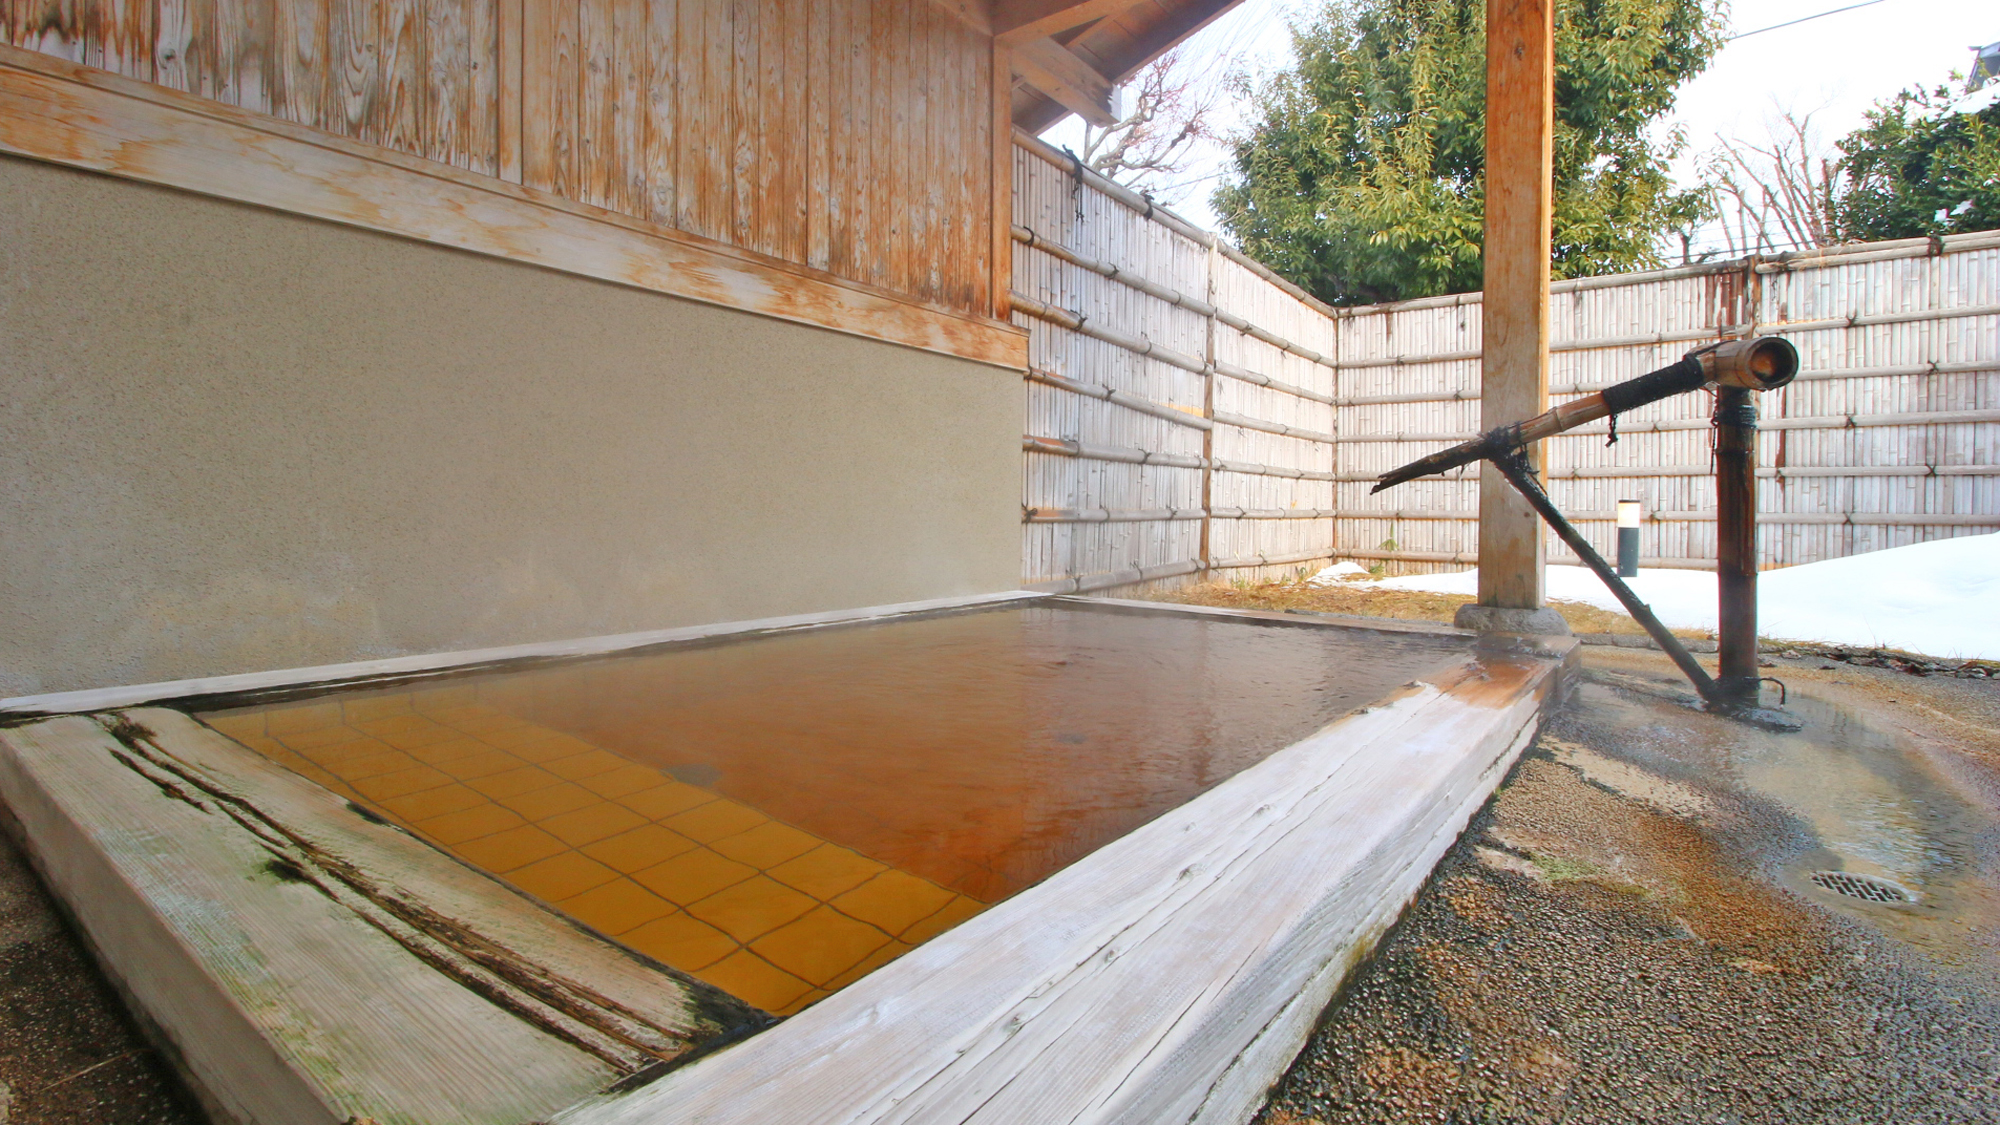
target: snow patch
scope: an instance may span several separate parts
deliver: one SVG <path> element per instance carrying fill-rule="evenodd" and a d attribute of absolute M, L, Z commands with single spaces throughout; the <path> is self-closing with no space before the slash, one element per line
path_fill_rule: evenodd
<path fill-rule="evenodd" d="M 1900 649 L 1940 658 L 2000 659 L 2000 533 L 1955 537 L 1765 572 L 1759 579 L 1759 634 L 1778 639 Z M 1643 569 L 1627 582 L 1669 629 L 1715 629 L 1717 621 L 1715 574 L 1703 571 Z M 1579 602 L 1622 613 L 1622 606 L 1592 571 L 1578 566 L 1549 566 L 1545 574 L 1549 599 Z M 1382 588 L 1475 595 L 1478 571 L 1472 570 L 1386 579 L 1374 584 Z M 1348 575 L 1360 568 L 1347 561 L 1320 573 Z"/>

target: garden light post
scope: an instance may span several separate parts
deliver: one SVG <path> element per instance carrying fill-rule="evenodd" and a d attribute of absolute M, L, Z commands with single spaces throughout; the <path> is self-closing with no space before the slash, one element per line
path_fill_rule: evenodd
<path fill-rule="evenodd" d="M 1617 540 L 1616 545 L 1618 575 L 1623 578 L 1635 577 L 1638 573 L 1639 557 L 1639 530 L 1641 519 L 1641 501 L 1626 499 L 1617 502 L 1616 511 Z"/>

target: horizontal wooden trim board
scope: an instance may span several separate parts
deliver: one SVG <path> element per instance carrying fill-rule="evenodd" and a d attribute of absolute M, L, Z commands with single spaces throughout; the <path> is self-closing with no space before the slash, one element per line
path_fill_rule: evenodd
<path fill-rule="evenodd" d="M 344 224 L 1017 370 L 1027 366 L 1027 334 L 1013 325 L 921 303 L 801 267 L 515 184 L 307 128 L 173 90 L 0 44 L 0 151 Z"/>
<path fill-rule="evenodd" d="M 1229 1123 L 1245 1122 L 1296 1053 L 1331 994 L 1385 931 L 1533 735 L 1540 706 L 1557 696 L 1575 641 L 1536 641 L 1529 652 L 1483 651 L 1330 725 L 746 1042 L 629 1092 L 603 1097 L 555 1115 L 554 1125 L 638 1125 L 664 1121 L 831 1123 Z M 1139 612 L 1203 612 L 1148 603 L 1098 602 Z M 1341 629 L 1297 615 L 1265 614 L 1266 619 Z"/>

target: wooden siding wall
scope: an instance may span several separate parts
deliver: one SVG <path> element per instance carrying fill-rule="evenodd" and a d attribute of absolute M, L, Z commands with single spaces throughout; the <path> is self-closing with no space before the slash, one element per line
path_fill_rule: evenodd
<path fill-rule="evenodd" d="M 989 316 L 994 130 L 991 39 L 929 0 L 0 0 L 0 41 L 653 222 L 938 306 Z"/>
<path fill-rule="evenodd" d="M 1336 311 L 1317 304 L 1183 221 L 1086 172 L 1036 140 L 1016 138 L 1014 315 L 1030 332 L 1029 404 L 1024 441 L 1024 583 L 1044 589 L 1085 590 L 1216 577 L 1276 577 L 1343 556 L 1396 572 L 1459 568 L 1477 561 L 1477 481 L 1463 472 L 1368 494 L 1379 473 L 1474 434 L 1479 427 L 1479 294 Z M 1701 343 L 1752 331 L 1783 334 L 1801 349 L 1803 375 L 1788 389 L 1761 397 L 1759 554 L 1764 566 L 1791 565 L 2000 527 L 2000 232 L 1557 283 L 1551 397 L 1560 402 L 1670 363 Z M 1709 395 L 1686 395 L 1620 417 L 1616 445 L 1602 422 L 1547 444 L 1551 496 L 1592 539 L 1612 549 L 1615 501 L 1636 497 L 1649 513 L 1640 538 L 1645 565 L 1712 568 L 1715 550 Z M 1550 536 L 1551 561 L 1576 561 Z"/>

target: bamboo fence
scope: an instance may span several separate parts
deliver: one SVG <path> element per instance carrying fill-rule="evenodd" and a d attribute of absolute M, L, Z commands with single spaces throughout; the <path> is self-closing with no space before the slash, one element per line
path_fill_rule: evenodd
<path fill-rule="evenodd" d="M 1339 310 L 1321 304 L 1216 238 L 1026 135 L 1015 137 L 1014 320 L 1031 331 L 1023 497 L 1024 584 L 1073 592 L 1137 584 L 1174 585 L 1196 576 L 1268 578 L 1351 557 L 1397 572 L 1453 568 L 1477 561 L 1477 474 L 1463 471 L 1368 495 L 1379 474 L 1479 429 L 1479 293 Z M 2000 528 L 2000 231 L 1557 282 L 1552 288 L 1551 401 L 1560 402 L 1661 366 L 1701 343 L 1755 332 L 1784 334 L 1800 348 L 1803 374 L 1791 387 L 1761 397 L 1759 558 L 1768 568 Z M 1610 547 L 1616 500 L 1641 500 L 1644 566 L 1713 567 L 1714 497 L 1707 396 L 1693 394 L 1618 417 L 1615 444 L 1603 423 L 1549 440 L 1543 456 L 1552 497 L 1588 535 Z M 1575 561 L 1550 537 L 1551 562 Z"/>

